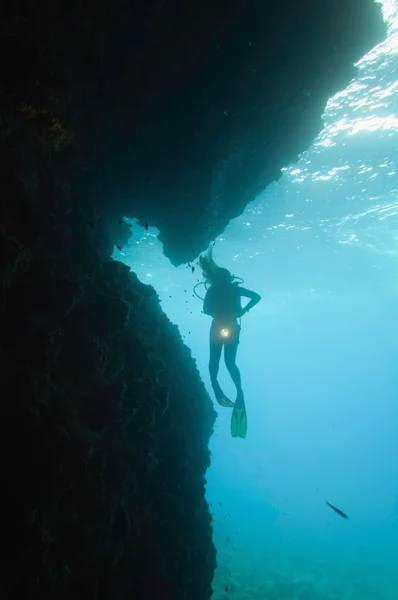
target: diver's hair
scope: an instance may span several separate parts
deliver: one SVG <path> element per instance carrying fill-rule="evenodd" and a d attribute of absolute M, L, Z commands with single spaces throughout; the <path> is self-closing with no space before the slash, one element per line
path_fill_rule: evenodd
<path fill-rule="evenodd" d="M 212 246 L 209 246 L 206 252 L 202 253 L 199 257 L 199 263 L 206 281 L 212 284 L 216 283 L 221 280 L 225 281 L 228 275 L 231 280 L 231 283 L 233 278 L 230 272 L 225 268 L 218 266 L 215 262 L 213 258 L 212 251 Z"/>

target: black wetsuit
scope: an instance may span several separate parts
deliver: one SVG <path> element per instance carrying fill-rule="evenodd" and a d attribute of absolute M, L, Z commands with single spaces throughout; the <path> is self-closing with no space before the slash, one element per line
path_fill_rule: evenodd
<path fill-rule="evenodd" d="M 261 297 L 257 294 L 234 283 L 226 284 L 212 285 L 206 293 L 203 309 L 204 313 L 210 315 L 213 319 L 210 331 L 210 358 L 209 367 L 211 382 L 217 394 L 219 387 L 217 378 L 222 349 L 224 345 L 224 358 L 226 366 L 237 389 L 238 394 L 241 393 L 241 378 L 239 370 L 236 364 L 236 355 L 239 342 L 240 328 L 237 319 L 260 301 Z M 241 297 L 249 298 L 250 302 L 242 309 Z"/>

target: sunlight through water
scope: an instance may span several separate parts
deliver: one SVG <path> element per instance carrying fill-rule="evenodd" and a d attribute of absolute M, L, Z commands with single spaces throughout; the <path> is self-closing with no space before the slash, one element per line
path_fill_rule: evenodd
<path fill-rule="evenodd" d="M 398 28 L 397 4 L 395 0 L 387 0 L 382 4 L 384 14 L 388 22 L 388 37 L 357 63 L 359 73 L 349 86 L 329 100 L 323 117 L 324 128 L 308 151 L 302 154 L 298 163 L 283 170 L 285 176 L 270 188 L 248 208 L 245 214 L 257 217 L 270 209 L 274 213 L 270 230 L 275 228 L 294 229 L 317 229 L 339 238 L 340 243 L 346 243 L 366 245 L 378 252 L 396 255 L 398 196 L 397 168 L 398 160 Z M 283 194 L 292 214 L 288 217 L 278 212 L 276 197 Z M 313 218 L 318 205 L 320 209 L 319 218 Z M 383 177 L 383 186 L 378 182 Z"/>

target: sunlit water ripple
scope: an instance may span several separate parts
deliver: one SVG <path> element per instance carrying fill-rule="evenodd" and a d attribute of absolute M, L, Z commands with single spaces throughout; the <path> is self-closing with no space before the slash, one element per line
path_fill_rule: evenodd
<path fill-rule="evenodd" d="M 320 238 L 328 239 L 338 244 L 367 248 L 377 253 L 394 257 L 398 257 L 398 180 L 397 175 L 398 153 L 398 0 L 383 0 L 383 13 L 388 22 L 388 37 L 358 62 L 358 75 L 347 87 L 329 100 L 323 118 L 325 126 L 309 150 L 303 153 L 297 163 L 284 169 L 282 178 L 271 186 L 248 207 L 242 217 L 227 229 L 226 242 L 242 234 L 242 226 L 249 227 L 250 256 L 280 250 L 281 244 L 294 243 L 298 251 Z M 268 226 L 264 232 L 264 218 L 266 214 Z M 257 238 L 258 248 L 253 250 Z"/>

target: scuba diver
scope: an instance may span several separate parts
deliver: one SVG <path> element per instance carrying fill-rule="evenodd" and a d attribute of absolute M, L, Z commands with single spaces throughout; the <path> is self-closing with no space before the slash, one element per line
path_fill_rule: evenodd
<path fill-rule="evenodd" d="M 210 248 L 199 256 L 199 263 L 206 281 L 205 285 L 207 290 L 203 305 L 203 312 L 213 318 L 210 330 L 210 354 L 209 369 L 211 382 L 217 401 L 221 406 L 233 408 L 231 423 L 231 433 L 233 437 L 245 437 L 247 429 L 247 418 L 240 372 L 236 364 L 236 358 L 239 341 L 240 327 L 237 320 L 256 305 L 261 299 L 261 295 L 240 286 L 235 277 L 225 268 L 219 267 L 213 260 L 211 246 Z M 238 393 L 235 404 L 225 396 L 218 382 L 218 374 L 221 355 L 223 347 L 225 364 Z M 241 301 L 242 296 L 250 300 L 242 309 Z"/>

